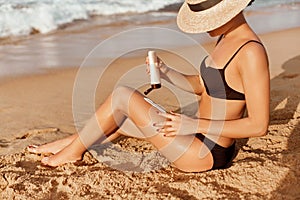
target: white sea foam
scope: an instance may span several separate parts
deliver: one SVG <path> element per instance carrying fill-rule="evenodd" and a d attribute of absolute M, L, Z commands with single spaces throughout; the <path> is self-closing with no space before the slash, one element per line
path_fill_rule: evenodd
<path fill-rule="evenodd" d="M 4 0 L 0 0 L 0 37 L 5 37 L 13 35 L 28 35 L 33 31 L 37 31 L 41 33 L 47 33 L 58 28 L 60 26 L 74 21 L 75 20 L 84 20 L 93 15 L 109 15 L 129 13 L 141 13 L 158 10 L 168 5 L 180 2 L 182 2 L 182 0 L 137 0 L 109 0 L 105 1 L 101 0 L 9 0 L 11 1 Z"/>
<path fill-rule="evenodd" d="M 143 13 L 151 11 L 156 11 L 165 7 L 166 6 L 181 3 L 185 0 L 107 0 L 0 0 L 0 37 L 27 35 L 35 31 L 42 33 L 47 33 L 56 29 L 65 24 L 70 23 L 76 20 L 85 20 L 94 15 L 110 15 L 130 13 Z M 300 2 L 300 0 L 256 0 L 253 7 L 254 9 L 259 7 L 285 4 L 287 3 Z"/>

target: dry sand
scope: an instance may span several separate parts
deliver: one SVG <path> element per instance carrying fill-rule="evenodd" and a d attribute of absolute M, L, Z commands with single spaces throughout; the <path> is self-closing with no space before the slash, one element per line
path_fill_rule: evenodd
<path fill-rule="evenodd" d="M 167 165 L 166 161 L 154 151 L 151 145 L 142 141 L 130 138 L 123 138 L 117 141 L 115 145 L 109 146 L 105 149 L 104 157 L 108 158 L 113 157 L 117 165 L 127 159 L 131 159 L 127 168 L 134 170 L 142 168 L 152 167 L 158 163 L 167 167 L 144 173 L 116 170 L 104 163 L 99 162 L 89 153 L 85 153 L 83 161 L 74 164 L 70 164 L 53 169 L 39 165 L 42 156 L 29 154 L 24 149 L 27 145 L 33 143 L 40 144 L 60 138 L 75 132 L 72 116 L 72 89 L 77 69 L 72 69 L 51 71 L 47 74 L 27 76 L 2 81 L 0 87 L 1 96 L 0 101 L 0 135 L 0 199 L 300 199 L 300 146 L 300 109 L 299 105 L 300 97 L 299 91 L 300 85 L 300 28 L 262 35 L 261 37 L 268 51 L 270 59 L 271 83 L 271 120 L 268 134 L 263 137 L 238 140 L 238 154 L 230 168 L 200 173 L 183 173 Z M 102 88 L 100 102 L 107 96 L 113 87 L 112 80 L 107 80 L 106 87 Z M 162 99 L 162 104 L 171 109 L 177 106 L 173 98 Z M 132 58 L 121 60 L 129 66 L 143 58 Z M 130 158 L 126 153 L 117 151 L 116 147 L 120 147 L 131 153 L 134 159 Z M 153 158 L 156 163 L 152 163 L 148 158 Z M 154 99 L 161 100 L 153 94 Z M 140 152 L 146 152 L 146 156 Z"/>

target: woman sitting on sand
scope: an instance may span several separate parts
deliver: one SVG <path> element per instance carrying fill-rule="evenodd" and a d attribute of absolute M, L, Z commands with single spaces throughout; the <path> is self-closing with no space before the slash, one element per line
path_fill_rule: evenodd
<path fill-rule="evenodd" d="M 54 155 L 42 159 L 43 164 L 51 166 L 58 166 L 81 159 L 88 147 L 101 138 L 113 134 L 117 128 L 122 126 L 125 120 L 129 120 L 134 128 L 129 132 L 120 132 L 125 135 L 138 138 L 143 138 L 153 144 L 174 166 L 183 171 L 190 172 L 199 172 L 214 169 L 220 169 L 226 167 L 233 157 L 235 146 L 235 138 L 244 138 L 262 136 L 267 133 L 269 118 L 269 79 L 268 60 L 265 50 L 258 37 L 251 29 L 244 18 L 243 11 L 253 1 L 249 0 L 186 0 L 180 9 L 177 20 L 178 25 L 184 32 L 193 33 L 208 32 L 211 37 L 220 36 L 215 48 L 209 56 L 204 59 L 200 67 L 201 75 L 186 75 L 168 67 L 159 57 L 157 66 L 160 70 L 161 76 L 166 80 L 182 89 L 201 95 L 197 118 L 191 118 L 182 114 L 161 112 L 147 102 L 142 94 L 130 88 L 122 87 L 116 88 L 97 111 L 94 117 L 86 125 L 81 132 L 60 140 L 40 146 L 31 145 L 27 149 L 33 153 L 53 153 Z M 217 108 L 220 102 L 225 107 L 224 111 L 212 110 Z M 218 128 L 210 127 L 211 124 L 217 124 Z M 247 109 L 247 116 L 243 118 L 246 107 Z M 95 124 L 100 126 L 95 129 Z"/>

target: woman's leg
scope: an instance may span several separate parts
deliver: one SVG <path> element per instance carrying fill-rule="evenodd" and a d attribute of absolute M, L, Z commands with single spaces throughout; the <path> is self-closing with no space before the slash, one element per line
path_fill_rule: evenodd
<path fill-rule="evenodd" d="M 161 116 L 157 114 L 157 110 L 144 100 L 144 97 L 139 93 L 129 88 L 121 87 L 116 89 L 100 107 L 96 113 L 95 116 L 78 135 L 78 137 L 74 139 L 72 143 L 53 156 L 43 159 L 42 162 L 47 165 L 56 166 L 80 159 L 84 151 L 91 145 L 105 134 L 115 131 L 124 121 L 128 117 L 133 122 L 140 131 L 137 133 L 131 133 L 131 136 L 140 138 L 140 136 L 149 141 L 164 155 L 180 169 L 186 171 L 202 171 L 210 169 L 213 163 L 212 156 L 210 153 L 200 156 L 200 151 L 203 150 L 209 152 L 206 146 L 199 140 L 192 136 L 188 136 L 166 137 L 156 132 L 156 128 L 152 126 L 154 122 L 159 122 L 165 120 Z M 96 120 L 98 127 L 94 125 Z"/>
<path fill-rule="evenodd" d="M 39 154 L 55 154 L 57 153 L 70 144 L 78 137 L 78 134 L 73 134 L 73 135 L 66 137 L 62 139 L 51 142 L 41 145 L 29 145 L 27 148 L 27 149 L 30 153 Z M 126 130 L 125 132 L 116 132 L 108 136 L 102 136 L 104 137 L 99 140 L 99 143 L 104 144 L 110 142 L 111 142 L 116 139 L 121 135 L 131 136 L 126 134 Z"/>
<path fill-rule="evenodd" d="M 29 145 L 27 148 L 27 149 L 30 153 L 43 154 L 51 153 L 54 154 L 58 153 L 60 151 L 68 145 L 75 139 L 79 136 L 77 134 L 73 134 L 73 135 L 67 137 L 59 140 L 42 145 L 38 146 L 39 145 Z"/>

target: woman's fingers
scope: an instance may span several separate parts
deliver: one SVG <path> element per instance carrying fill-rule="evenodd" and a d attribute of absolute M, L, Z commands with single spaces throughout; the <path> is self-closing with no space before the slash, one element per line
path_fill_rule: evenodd
<path fill-rule="evenodd" d="M 193 134 L 198 131 L 198 122 L 191 118 L 186 116 L 186 115 L 176 113 L 172 111 L 169 113 L 157 112 L 159 113 L 156 113 L 166 119 L 165 120 L 153 124 L 154 127 L 157 127 L 157 132 L 164 134 L 166 136 L 184 135 L 188 135 Z"/>
<path fill-rule="evenodd" d="M 164 127 L 158 130 L 160 131 L 157 132 L 163 133 L 167 133 L 176 132 L 176 129 L 173 127 Z"/>
<path fill-rule="evenodd" d="M 165 127 L 163 128 L 157 129 L 157 132 L 164 135 L 165 136 L 175 136 L 176 134 L 176 129 L 172 127 Z"/>
<path fill-rule="evenodd" d="M 178 131 L 178 127 L 180 122 L 177 120 L 179 115 L 181 114 L 173 113 L 175 112 L 167 113 L 158 112 L 158 114 L 166 119 L 165 121 L 159 122 L 154 123 L 153 126 L 158 128 L 157 131 L 157 132 L 162 134 L 167 137 L 171 136 L 175 136 Z"/>
<path fill-rule="evenodd" d="M 178 119 L 180 119 L 180 114 L 172 114 L 168 113 L 158 112 L 158 116 L 159 115 L 165 118 L 165 120 L 163 121 L 153 123 L 153 126 L 158 127 L 172 126 L 176 126 L 179 122 L 180 123 Z"/>
<path fill-rule="evenodd" d="M 158 112 L 158 116 L 159 115 L 165 118 L 165 120 L 153 124 L 153 126 L 157 128 L 157 132 L 160 133 L 161 133 L 165 136 L 187 135 L 194 133 L 196 129 L 194 130 L 192 130 L 195 124 L 193 120 L 193 119 L 190 118 L 182 114 L 180 114 L 176 113 L 172 111 L 169 113 Z"/>
<path fill-rule="evenodd" d="M 158 56 L 155 63 L 156 67 L 160 68 L 162 66 L 163 62 Z M 149 65 L 149 57 L 147 56 L 145 61 L 146 65 Z"/>
<path fill-rule="evenodd" d="M 176 113 L 174 111 L 170 111 L 171 114 L 176 116 L 180 116 L 182 114 Z"/>
<path fill-rule="evenodd" d="M 149 74 L 150 74 L 149 61 L 149 59 L 147 55 L 146 60 L 145 62 L 147 66 L 146 69 L 146 73 Z"/>
<path fill-rule="evenodd" d="M 174 122 L 170 121 L 167 121 L 163 122 L 158 122 L 153 124 L 153 126 L 158 128 L 169 127 L 173 127 L 175 125 Z"/>
<path fill-rule="evenodd" d="M 159 115 L 167 119 L 173 120 L 179 118 L 177 117 L 181 115 L 176 113 L 175 113 L 172 111 L 169 113 L 165 112 L 167 113 L 159 112 L 158 111 L 158 115 Z"/>

